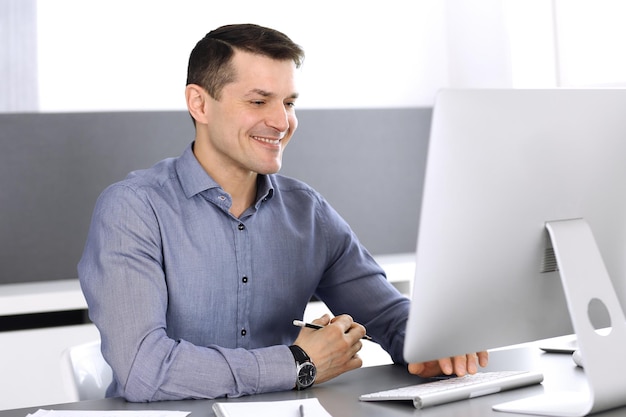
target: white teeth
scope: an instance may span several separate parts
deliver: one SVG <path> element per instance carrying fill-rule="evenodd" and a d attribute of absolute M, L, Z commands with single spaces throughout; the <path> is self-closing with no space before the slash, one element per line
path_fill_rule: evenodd
<path fill-rule="evenodd" d="M 253 136 L 254 139 L 256 140 L 270 144 L 276 145 L 280 143 L 280 140 L 276 139 L 271 139 L 260 137 Z"/>

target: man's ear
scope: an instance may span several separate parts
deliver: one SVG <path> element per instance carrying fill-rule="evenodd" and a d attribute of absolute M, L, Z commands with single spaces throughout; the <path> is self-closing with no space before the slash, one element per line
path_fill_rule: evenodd
<path fill-rule="evenodd" d="M 196 122 L 202 124 L 208 124 L 207 107 L 207 102 L 210 98 L 205 89 L 198 85 L 194 84 L 190 84 L 186 86 L 185 94 L 187 107 L 189 112 Z"/>

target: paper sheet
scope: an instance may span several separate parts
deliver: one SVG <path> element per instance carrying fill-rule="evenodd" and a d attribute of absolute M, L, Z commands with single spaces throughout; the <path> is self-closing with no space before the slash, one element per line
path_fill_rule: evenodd
<path fill-rule="evenodd" d="M 268 401 L 238 402 L 217 402 L 213 404 L 213 410 L 218 417 L 300 417 L 300 405 L 303 405 L 303 413 L 305 417 L 332 417 L 319 402 L 316 397 L 302 400 Z"/>
<path fill-rule="evenodd" d="M 48 410 L 40 409 L 33 414 L 29 414 L 25 417 L 107 417 L 183 417 L 188 416 L 191 412 L 179 411 L 153 410 L 144 410 L 132 411 L 128 410 L 118 411 L 114 410 L 106 411 L 69 410 Z"/>

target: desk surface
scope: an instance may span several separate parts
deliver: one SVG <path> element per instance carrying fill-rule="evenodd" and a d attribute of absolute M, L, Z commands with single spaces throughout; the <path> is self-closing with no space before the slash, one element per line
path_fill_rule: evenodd
<path fill-rule="evenodd" d="M 425 409 L 418 412 L 409 402 L 359 402 L 358 396 L 364 393 L 416 383 L 420 378 L 409 375 L 404 367 L 391 365 L 363 368 L 345 374 L 333 380 L 308 390 L 299 392 L 293 391 L 258 395 L 235 399 L 229 401 L 262 401 L 281 400 L 317 397 L 330 414 L 336 417 L 349 416 L 378 416 L 393 417 L 419 415 L 425 417 L 459 416 L 472 417 L 520 415 L 491 411 L 492 405 L 545 392 L 553 392 L 561 390 L 582 391 L 586 389 L 586 380 L 583 371 L 574 365 L 569 354 L 542 353 L 536 346 L 532 345 L 495 351 L 491 353 L 488 370 L 520 369 L 539 370 L 544 373 L 544 383 L 538 385 Z M 0 411 L 0 417 L 24 417 L 40 408 L 49 409 L 96 410 L 129 410 L 156 409 L 190 411 L 192 417 L 207 417 L 214 416 L 211 410 L 212 400 L 196 400 L 161 402 L 144 404 L 130 403 L 118 398 L 48 406 Z M 626 407 L 595 415 L 602 416 L 626 416 Z"/>

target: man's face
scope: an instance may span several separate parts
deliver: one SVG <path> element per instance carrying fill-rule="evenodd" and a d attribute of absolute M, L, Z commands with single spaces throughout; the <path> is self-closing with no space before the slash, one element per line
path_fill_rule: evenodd
<path fill-rule="evenodd" d="M 297 96 L 295 77 L 296 69 L 294 62 L 289 60 L 277 61 L 264 56 L 244 52 L 236 51 L 232 61 L 236 76 L 235 81 L 224 86 L 219 101 L 208 99 L 208 144 L 221 169 L 235 175 L 247 175 L 251 172 L 262 174 L 276 173 L 281 168 L 283 151 L 297 128 L 297 120 L 294 107 Z"/>

